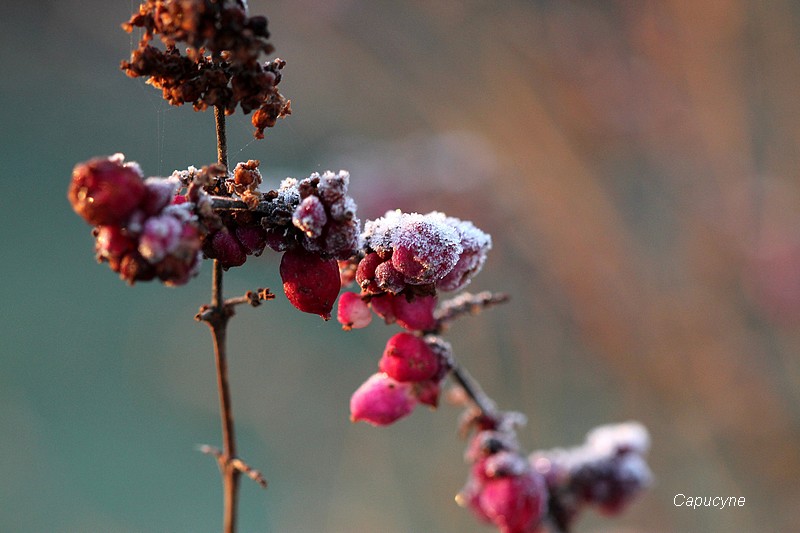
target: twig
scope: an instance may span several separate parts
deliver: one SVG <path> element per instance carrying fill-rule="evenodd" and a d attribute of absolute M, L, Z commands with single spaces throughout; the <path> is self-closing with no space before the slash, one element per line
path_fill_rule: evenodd
<path fill-rule="evenodd" d="M 499 304 L 509 302 L 510 296 L 504 293 L 495 293 L 488 291 L 483 291 L 479 293 L 474 294 L 467 292 L 462 293 L 453 298 L 442 303 L 436 311 L 435 316 L 437 321 L 436 332 L 441 332 L 454 320 L 468 314 L 471 315 L 476 315 L 485 309 Z"/>

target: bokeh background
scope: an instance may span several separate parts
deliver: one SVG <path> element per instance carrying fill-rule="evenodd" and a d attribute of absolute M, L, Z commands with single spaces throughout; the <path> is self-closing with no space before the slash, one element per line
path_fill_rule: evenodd
<path fill-rule="evenodd" d="M 471 289 L 500 289 L 514 295 L 511 304 L 454 325 L 449 335 L 458 356 L 503 408 L 521 410 L 530 417 L 521 437 L 528 450 L 580 443 L 590 427 L 635 418 L 651 428 L 656 485 L 618 521 L 587 514 L 576 531 L 675 532 L 796 531 L 800 524 L 800 112 L 800 7 L 790 0 L 618 1 L 460 1 L 250 0 L 251 13 L 268 14 L 277 55 L 288 61 L 282 86 L 295 113 L 255 143 L 248 118 L 238 114 L 229 119 L 231 161 L 260 159 L 269 186 L 319 170 L 349 168 L 362 219 L 378 217 L 388 208 L 425 212 L 435 209 L 473 221 L 493 235 L 496 247 Z M 213 116 L 165 105 L 157 91 L 117 70 L 136 42 L 118 27 L 138 5 L 134 0 L 5 1 L 0 8 L 0 148 L 5 188 L 0 200 L 3 305 L 0 323 L 0 532 L 209 532 L 221 529 L 221 490 L 216 465 L 193 447 L 220 443 L 210 335 L 191 317 L 209 297 L 210 267 L 189 285 L 174 290 L 150 283 L 130 288 L 93 260 L 90 230 L 70 209 L 64 195 L 75 162 L 121 150 L 152 176 L 210 162 L 215 158 Z M 466 475 L 454 406 L 422 411 L 388 429 L 349 423 L 348 396 L 375 368 L 385 340 L 396 328 L 379 325 L 347 334 L 313 316 L 300 314 L 282 298 L 258 309 L 242 309 L 230 326 L 231 378 L 241 454 L 270 478 L 267 493 L 243 479 L 241 532 L 491 532 L 452 502 Z M 265 285 L 280 293 L 276 254 L 267 254 L 226 277 L 228 295 Z M 746 497 L 744 508 L 689 510 L 672 506 L 674 494 Z"/>

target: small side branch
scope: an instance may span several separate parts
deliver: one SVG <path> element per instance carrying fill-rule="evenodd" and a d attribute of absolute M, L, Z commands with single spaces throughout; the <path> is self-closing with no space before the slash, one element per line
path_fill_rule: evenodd
<path fill-rule="evenodd" d="M 453 321 L 465 315 L 477 315 L 485 309 L 497 305 L 508 302 L 510 298 L 506 293 L 495 293 L 488 291 L 483 291 L 479 293 L 474 294 L 467 292 L 462 293 L 451 299 L 447 300 L 441 304 L 434 314 L 437 321 L 437 332 L 442 332 Z"/>

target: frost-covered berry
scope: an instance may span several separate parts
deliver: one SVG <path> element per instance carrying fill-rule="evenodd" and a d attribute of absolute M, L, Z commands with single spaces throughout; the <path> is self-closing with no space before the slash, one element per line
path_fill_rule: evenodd
<path fill-rule="evenodd" d="M 141 255 L 151 263 L 155 263 L 163 259 L 166 255 L 172 251 L 177 244 L 181 235 L 182 225 L 180 220 L 168 213 L 157 216 L 153 216 L 145 220 L 139 240 L 139 244 L 138 248 Z"/>
<path fill-rule="evenodd" d="M 431 350 L 423 339 L 409 333 L 397 333 L 389 339 L 379 363 L 379 369 L 394 379 L 401 382 L 419 382 L 431 379 L 439 371 L 439 357 Z"/>
<path fill-rule="evenodd" d="M 445 291 L 454 291 L 462 289 L 470 282 L 472 277 L 480 271 L 485 261 L 488 252 L 491 248 L 492 242 L 490 236 L 476 227 L 470 222 L 451 217 L 446 217 L 446 221 L 458 231 L 460 238 L 460 243 L 463 250 L 460 255 L 458 261 L 451 271 L 442 278 L 436 282 L 437 289 Z"/>
<path fill-rule="evenodd" d="M 184 203 L 175 201 L 176 193 L 180 186 L 180 181 L 176 178 L 160 178 L 150 177 L 145 180 L 146 193 L 139 208 L 148 216 L 158 215 L 165 207 L 171 203 Z"/>
<path fill-rule="evenodd" d="M 124 225 L 146 195 L 146 190 L 141 171 L 135 163 L 125 164 L 121 153 L 107 158 L 98 158 L 76 165 L 73 171 L 68 197 L 74 210 L 89 223 L 93 225 Z"/>
<path fill-rule="evenodd" d="M 547 493 L 543 479 L 535 472 L 529 470 L 521 475 L 514 475 L 489 479 L 484 484 L 479 493 L 475 504 L 480 508 L 481 514 L 486 516 L 503 533 L 529 533 L 542 519 L 546 511 Z"/>
<path fill-rule="evenodd" d="M 604 514 L 617 514 L 637 495 L 651 483 L 652 475 L 644 460 L 638 453 L 628 453 L 611 457 L 606 460 L 590 461 L 577 468 L 572 474 L 572 481 L 570 485 L 573 492 L 586 502 L 597 505 Z"/>
<path fill-rule="evenodd" d="M 403 274 L 407 283 L 418 285 L 434 283 L 449 273 L 456 264 L 462 251 L 459 234 L 455 229 L 432 217 L 415 214 L 401 216 L 400 223 L 393 233 L 392 240 L 393 249 L 392 263 L 396 270 Z"/>
<path fill-rule="evenodd" d="M 325 212 L 325 207 L 317 196 L 308 196 L 300 203 L 294 212 L 292 219 L 294 226 L 301 230 L 305 235 L 311 238 L 318 238 L 322 233 L 324 228 L 328 221 L 328 218 Z"/>
<path fill-rule="evenodd" d="M 500 448 L 497 452 L 479 456 L 471 469 L 467 483 L 457 499 L 461 504 L 469 507 L 479 519 L 493 523 L 503 533 L 533 533 L 546 514 L 548 495 L 547 488 L 542 476 L 528 465 L 527 461 L 517 453 Z"/>
<path fill-rule="evenodd" d="M 338 264 L 335 259 L 323 259 L 318 255 L 299 249 L 285 251 L 281 261 L 280 270 L 284 291 L 290 302 L 300 311 L 317 314 L 328 320 L 341 286 Z"/>
<path fill-rule="evenodd" d="M 387 260 L 377 266 L 374 273 L 375 277 L 375 284 L 383 291 L 393 294 L 399 294 L 405 287 L 405 283 L 403 275 L 394 268 L 393 263 L 389 260 Z"/>
<path fill-rule="evenodd" d="M 417 331 L 429 331 L 435 329 L 437 324 L 433 314 L 437 304 L 437 300 L 436 296 L 416 296 L 409 300 L 404 295 L 394 296 L 392 300 L 395 319 L 400 326 L 408 330 Z"/>
<path fill-rule="evenodd" d="M 345 292 L 339 297 L 338 306 L 337 319 L 342 325 L 344 330 L 359 329 L 368 326 L 371 321 L 372 317 L 368 304 L 362 300 L 359 294 L 351 292 Z"/>
<path fill-rule="evenodd" d="M 351 420 L 355 422 L 364 421 L 376 426 L 383 426 L 388 425 L 409 414 L 413 411 L 416 401 L 412 393 L 412 385 L 408 383 L 401 383 L 381 372 L 374 374 L 355 391 L 351 398 L 350 404 Z"/>

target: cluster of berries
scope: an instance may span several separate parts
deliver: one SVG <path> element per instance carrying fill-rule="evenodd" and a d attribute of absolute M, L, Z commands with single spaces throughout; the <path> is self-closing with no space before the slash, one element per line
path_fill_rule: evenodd
<path fill-rule="evenodd" d="M 349 174 L 345 170 L 338 173 L 327 171 L 321 175 L 316 173 L 302 180 L 287 178 L 281 184 L 278 190 L 266 193 L 263 207 L 269 214 L 262 219 L 262 225 L 267 229 L 268 245 L 277 251 L 285 251 L 281 261 L 280 269 L 284 291 L 292 304 L 301 311 L 320 315 L 327 320 L 331 315 L 332 308 L 341 288 L 341 276 L 337 260 L 347 260 L 356 254 L 359 246 L 361 226 L 356 214 L 356 204 L 348 194 Z"/>
<path fill-rule="evenodd" d="M 513 428 L 502 416 L 499 424 L 484 417 L 477 422 L 478 431 L 471 441 L 466 456 L 473 463 L 468 480 L 457 499 L 459 503 L 470 508 L 482 520 L 493 523 L 503 533 L 538 533 L 546 515 L 560 531 L 569 531 L 580 511 L 588 505 L 597 506 L 604 514 L 617 514 L 651 482 L 652 475 L 643 457 L 649 447 L 649 437 L 646 428 L 635 422 L 597 427 L 588 434 L 585 444 L 576 448 L 534 452 L 527 459 L 521 455 Z"/>
<path fill-rule="evenodd" d="M 385 216 L 368 222 L 361 237 L 364 255 L 354 268 L 342 270 L 350 273 L 348 281 L 355 280 L 361 289 L 360 293 L 344 293 L 339 300 L 337 318 L 345 330 L 366 327 L 372 319 L 370 308 L 387 323 L 396 323 L 410 332 L 399 333 L 390 338 L 379 364 L 379 372 L 370 377 L 351 397 L 351 417 L 355 422 L 361 420 L 377 425 L 387 425 L 409 414 L 418 402 L 437 407 L 441 383 L 451 367 L 449 345 L 434 335 L 423 338 L 424 333 L 435 333 L 439 325 L 434 314 L 437 304 L 437 290 L 456 290 L 464 287 L 480 269 L 491 246 L 491 237 L 470 223 L 435 211 L 426 215 L 398 211 L 387 212 Z"/>
<path fill-rule="evenodd" d="M 534 469 L 521 453 L 513 428 L 505 425 L 506 418 L 499 424 L 484 418 L 478 432 L 473 436 L 465 456 L 472 464 L 467 483 L 457 497 L 458 503 L 471 509 L 479 519 L 493 524 L 503 533 L 535 533 L 547 512 L 548 492 L 544 477 Z"/>
<path fill-rule="evenodd" d="M 451 349 L 449 344 L 434 336 L 424 338 L 405 332 L 393 335 L 388 341 L 379 363 L 379 372 L 374 374 L 357 389 L 351 397 L 350 408 L 352 421 L 364 421 L 377 426 L 388 425 L 411 413 L 414 407 L 419 403 L 435 408 L 438 404 L 441 383 L 451 367 Z"/>
<path fill-rule="evenodd" d="M 262 16 L 248 17 L 245 1 L 183 0 L 179 2 L 165 2 L 161 0 L 146 0 L 123 28 L 130 33 L 135 27 L 144 28 L 144 33 L 137 49 L 132 52 L 130 60 L 122 62 L 122 69 L 131 77 L 148 77 L 148 83 L 163 90 L 163 98 L 173 105 L 192 103 L 195 110 L 203 110 L 210 106 L 218 106 L 231 115 L 238 104 L 246 115 L 256 109 L 252 119 L 256 138 L 263 138 L 265 128 L 274 126 L 277 120 L 291 113 L 290 103 L 277 89 L 285 62 L 279 59 L 261 64 L 259 55 L 272 53 L 274 49 L 268 41 L 267 19 Z M 160 35 L 165 51 L 150 44 L 155 34 Z M 177 48 L 177 43 L 185 43 L 188 47 L 184 56 Z"/>
<path fill-rule="evenodd" d="M 90 224 L 97 226 L 94 231 L 96 240 L 95 249 L 99 261 L 107 261 L 110 267 L 129 283 L 152 280 L 157 277 L 167 285 L 182 285 L 198 272 L 201 256 L 202 230 L 191 204 L 173 203 L 181 184 L 177 179 L 144 178 L 140 167 L 135 163 L 125 163 L 121 153 L 107 158 L 98 158 L 79 164 L 74 168 L 68 196 L 74 210 Z"/>
<path fill-rule="evenodd" d="M 575 448 L 535 452 L 528 458 L 533 468 L 544 476 L 550 495 L 550 517 L 566 532 L 581 510 L 588 506 L 595 506 L 603 513 L 609 515 L 618 514 L 640 493 L 652 483 L 652 476 L 644 457 L 650 447 L 648 431 L 639 423 L 630 422 L 620 424 L 597 427 L 589 433 L 584 444 Z"/>

